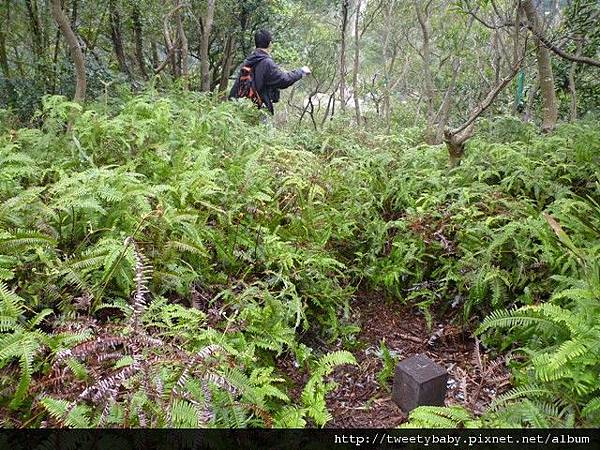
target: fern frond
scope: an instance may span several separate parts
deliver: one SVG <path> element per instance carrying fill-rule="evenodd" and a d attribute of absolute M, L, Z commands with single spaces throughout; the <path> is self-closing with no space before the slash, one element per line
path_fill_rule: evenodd
<path fill-rule="evenodd" d="M 328 375 L 338 366 L 348 364 L 352 365 L 357 364 L 355 357 L 348 351 L 343 350 L 341 351 L 336 351 L 328 353 L 320 358 L 317 363 L 314 373 L 320 376 L 324 376 Z"/>
<path fill-rule="evenodd" d="M 45 247 L 53 247 L 56 245 L 56 241 L 52 237 L 39 232 L 27 230 L 16 230 L 11 232 L 11 237 L 0 238 L 0 252 L 15 251 L 22 251 L 40 246 Z"/>
<path fill-rule="evenodd" d="M 552 394 L 550 390 L 531 384 L 520 386 L 510 390 L 510 391 L 497 397 L 492 403 L 489 408 L 490 411 L 495 411 L 502 405 L 513 400 L 524 398 L 534 398 L 546 396 Z"/>
<path fill-rule="evenodd" d="M 127 247 L 129 243 L 132 243 L 135 262 L 135 274 L 134 279 L 136 288 L 132 303 L 133 313 L 130 320 L 133 328 L 135 332 L 139 332 L 139 327 L 141 316 L 146 307 L 146 302 L 145 298 L 149 291 L 148 287 L 149 275 L 151 268 L 145 263 L 145 259 L 138 247 L 133 238 L 127 238 L 125 242 L 125 247 Z"/>
<path fill-rule="evenodd" d="M 568 340 L 562 343 L 558 349 L 550 354 L 543 354 L 533 360 L 534 365 L 537 371 L 537 374 L 542 381 L 552 381 L 564 376 L 567 370 L 565 366 L 571 361 L 589 352 L 594 350 L 588 346 L 597 344 L 597 341 L 579 337 L 574 339 Z"/>
<path fill-rule="evenodd" d="M 89 408 L 83 405 L 78 405 L 74 403 L 59 399 L 55 399 L 50 397 L 45 397 L 40 402 L 50 415 L 52 417 L 60 423 L 72 428 L 87 428 L 91 427 L 90 412 Z"/>
<path fill-rule="evenodd" d="M 530 326 L 528 325 L 542 326 L 559 327 L 553 320 L 544 317 L 532 316 L 526 308 L 520 308 L 515 310 L 498 310 L 494 311 L 487 316 L 476 330 L 476 334 L 481 334 L 492 328 L 508 328 L 518 326 Z"/>
<path fill-rule="evenodd" d="M 196 428 L 202 424 L 196 407 L 188 401 L 180 399 L 175 399 L 171 405 L 169 413 L 171 426 L 183 428 Z"/>
<path fill-rule="evenodd" d="M 462 407 L 458 406 L 447 407 L 427 406 L 420 406 L 410 412 L 408 422 L 401 427 L 443 428 L 455 428 L 471 420 L 471 416 L 469 412 Z"/>
<path fill-rule="evenodd" d="M 274 418 L 274 428 L 304 428 L 306 425 L 306 420 L 304 420 L 304 416 L 306 412 L 306 410 L 302 408 L 298 408 L 293 406 L 288 405 L 280 409 L 276 414 Z"/>
<path fill-rule="evenodd" d="M 589 419 L 592 419 L 600 417 L 600 395 L 591 399 L 584 407 L 581 412 L 583 416 Z"/>
<path fill-rule="evenodd" d="M 215 344 L 211 344 L 203 348 L 199 351 L 189 360 L 175 384 L 174 390 L 177 391 L 183 388 L 189 377 L 191 371 L 197 366 L 201 365 L 205 360 L 219 352 L 223 350 L 221 346 Z"/>
<path fill-rule="evenodd" d="M 5 332 L 10 330 L 16 325 L 17 321 L 22 314 L 24 314 L 25 309 L 23 305 L 24 301 L 20 296 L 9 290 L 5 283 L 0 280 L 0 332 Z"/>
<path fill-rule="evenodd" d="M 189 241 L 175 240 L 170 240 L 166 245 L 167 248 L 172 248 L 179 252 L 184 253 L 188 253 L 197 255 L 202 256 L 207 256 L 208 254 L 206 248 L 202 245 L 196 242 Z"/>

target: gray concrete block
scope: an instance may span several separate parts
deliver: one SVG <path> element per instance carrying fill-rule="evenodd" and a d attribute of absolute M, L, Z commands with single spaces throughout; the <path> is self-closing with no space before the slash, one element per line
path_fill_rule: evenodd
<path fill-rule="evenodd" d="M 425 355 L 418 354 L 399 362 L 396 368 L 392 392 L 392 399 L 406 414 L 418 406 L 428 405 L 435 406 L 443 406 L 447 388 L 447 384 L 448 374 L 446 370 Z"/>

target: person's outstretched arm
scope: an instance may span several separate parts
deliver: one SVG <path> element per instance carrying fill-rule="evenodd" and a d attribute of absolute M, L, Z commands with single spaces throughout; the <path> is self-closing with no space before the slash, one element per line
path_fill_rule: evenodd
<path fill-rule="evenodd" d="M 284 89 L 290 86 L 299 80 L 304 76 L 310 72 L 306 67 L 288 72 L 282 70 L 269 58 L 268 63 L 266 81 L 268 87 L 279 89 Z"/>

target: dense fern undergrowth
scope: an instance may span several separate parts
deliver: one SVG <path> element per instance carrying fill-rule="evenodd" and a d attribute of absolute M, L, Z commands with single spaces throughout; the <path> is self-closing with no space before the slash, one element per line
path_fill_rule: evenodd
<path fill-rule="evenodd" d="M 506 117 L 482 123 L 460 167 L 449 171 L 444 147 L 420 144 L 419 129 L 404 129 L 390 135 L 349 131 L 343 122 L 333 122 L 322 132 L 274 129 L 257 124 L 256 112 L 245 104 L 217 103 L 191 93 L 164 95 L 150 91 L 131 98 L 101 103 L 84 109 L 59 97 L 46 97 L 35 127 L 14 129 L 6 113 L 0 126 L 0 418 L 2 427 L 70 426 L 75 427 L 286 427 L 325 426 L 330 419 L 324 397 L 335 387 L 328 377 L 337 365 L 356 363 L 349 350 L 324 353 L 310 346 L 309 334 L 328 342 L 347 342 L 356 329 L 352 314 L 352 298 L 362 289 L 380 293 L 380 300 L 412 305 L 430 321 L 447 315 L 481 337 L 491 351 L 510 357 L 514 389 L 497 399 L 483 416 L 474 417 L 462 407 L 417 409 L 411 414 L 410 426 L 599 426 L 600 418 L 600 126 L 594 122 L 561 125 L 552 135 L 541 136 L 519 121 Z M 311 374 L 296 399 L 276 360 L 287 357 Z"/>

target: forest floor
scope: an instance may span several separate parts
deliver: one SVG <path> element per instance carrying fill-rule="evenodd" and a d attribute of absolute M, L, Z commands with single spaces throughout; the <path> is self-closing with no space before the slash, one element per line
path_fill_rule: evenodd
<path fill-rule="evenodd" d="M 365 294 L 357 296 L 352 305 L 353 319 L 361 329 L 357 336 L 358 343 L 352 351 L 358 364 L 354 366 L 347 365 L 337 368 L 331 378 L 339 386 L 327 395 L 327 407 L 334 418 L 326 426 L 337 428 L 393 428 L 406 421 L 407 416 L 391 399 L 393 376 L 382 382 L 378 376 L 384 368 L 381 346 L 382 341 L 396 361 L 418 354 L 424 354 L 445 368 L 449 373 L 446 406 L 462 405 L 476 415 L 481 414 L 493 399 L 510 388 L 510 374 L 503 358 L 491 359 L 473 337 L 448 321 L 434 321 L 430 330 L 423 315 L 416 307 L 384 301 Z M 280 360 L 279 365 L 295 386 L 291 393 L 294 398 L 299 395 L 308 375 L 294 367 L 289 362 Z M 332 351 L 344 349 L 341 344 L 337 346 L 330 345 L 322 350 Z"/>

